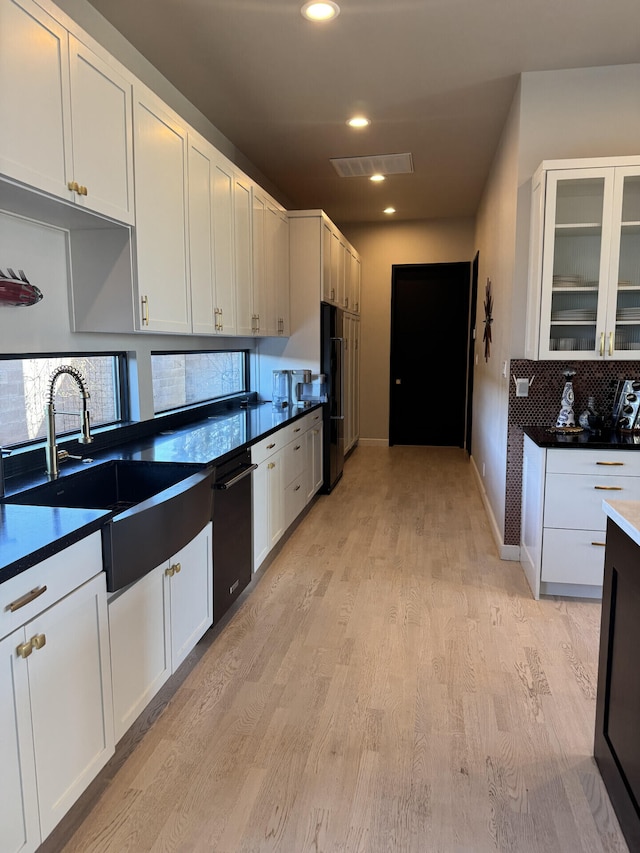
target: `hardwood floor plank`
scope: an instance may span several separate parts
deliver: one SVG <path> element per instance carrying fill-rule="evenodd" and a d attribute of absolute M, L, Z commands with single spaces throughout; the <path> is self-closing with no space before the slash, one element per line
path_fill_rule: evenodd
<path fill-rule="evenodd" d="M 592 755 L 600 613 L 599 602 L 531 598 L 520 564 L 500 560 L 466 455 L 456 448 L 358 448 L 346 463 L 343 479 L 330 496 L 320 496 L 272 562 L 218 630 L 207 632 L 174 695 L 131 741 L 130 752 L 106 768 L 88 816 L 86 800 L 64 836 L 42 853 L 266 853 L 569 853 L 624 853 L 627 849 Z"/>

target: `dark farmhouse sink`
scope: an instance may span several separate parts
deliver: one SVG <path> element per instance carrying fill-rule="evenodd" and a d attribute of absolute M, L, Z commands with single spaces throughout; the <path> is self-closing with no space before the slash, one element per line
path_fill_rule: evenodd
<path fill-rule="evenodd" d="M 201 470 L 201 466 L 184 464 L 171 464 L 122 460 L 114 460 L 90 469 L 66 476 L 7 498 L 6 502 L 25 505 L 60 507 L 77 507 L 110 510 L 117 514 L 150 498 Z"/>
<path fill-rule="evenodd" d="M 212 487 L 214 469 L 191 464 L 114 460 L 4 498 L 5 503 L 25 505 L 109 510 L 113 513 L 102 529 L 104 569 L 107 573 L 107 591 L 115 591 L 127 585 L 170 558 L 189 542 L 212 517 Z"/>

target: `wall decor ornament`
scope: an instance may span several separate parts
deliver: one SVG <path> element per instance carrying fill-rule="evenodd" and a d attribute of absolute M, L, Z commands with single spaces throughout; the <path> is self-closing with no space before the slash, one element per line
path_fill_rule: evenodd
<path fill-rule="evenodd" d="M 483 338 L 484 342 L 484 351 L 485 361 L 488 362 L 490 356 L 491 340 L 492 340 L 491 327 L 493 320 L 492 314 L 493 310 L 493 299 L 491 289 L 491 281 L 488 277 L 485 292 L 484 309 L 485 313 Z"/>

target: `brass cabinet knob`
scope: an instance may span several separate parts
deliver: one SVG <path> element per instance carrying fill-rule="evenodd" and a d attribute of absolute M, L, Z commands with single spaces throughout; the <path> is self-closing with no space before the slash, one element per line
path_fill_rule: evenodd
<path fill-rule="evenodd" d="M 176 563 L 173 567 L 175 571 L 176 574 L 180 572 L 181 570 L 181 565 L 180 563 Z"/>
<path fill-rule="evenodd" d="M 22 658 L 25 659 L 30 656 L 33 650 L 32 643 L 33 641 L 29 640 L 25 642 L 18 645 L 16 649 L 17 654 Z"/>
<path fill-rule="evenodd" d="M 173 565 L 165 569 L 165 575 L 168 577 L 173 577 L 175 573 L 175 568 Z"/>
<path fill-rule="evenodd" d="M 43 634 L 38 634 L 31 638 L 31 642 L 34 648 L 38 650 L 44 647 L 46 643 L 46 636 Z"/>

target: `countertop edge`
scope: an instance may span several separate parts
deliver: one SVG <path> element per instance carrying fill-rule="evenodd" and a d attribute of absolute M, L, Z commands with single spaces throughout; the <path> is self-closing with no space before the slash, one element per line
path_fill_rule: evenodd
<path fill-rule="evenodd" d="M 640 545 L 640 501 L 612 501 L 604 500 L 602 506 L 606 515 L 637 544 Z"/>

